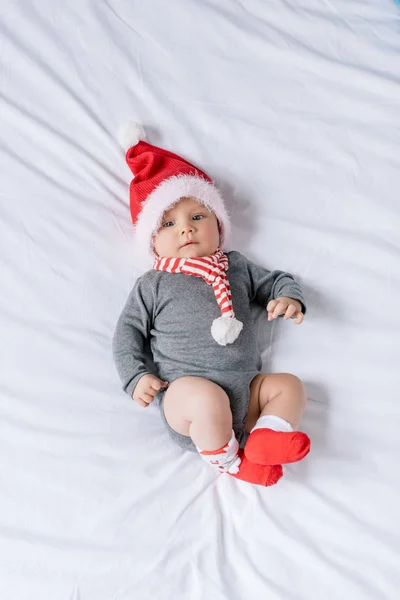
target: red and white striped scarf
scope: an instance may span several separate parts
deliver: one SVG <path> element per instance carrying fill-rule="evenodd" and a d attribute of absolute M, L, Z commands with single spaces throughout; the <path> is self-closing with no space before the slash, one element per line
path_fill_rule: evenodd
<path fill-rule="evenodd" d="M 231 292 L 228 278 L 225 272 L 229 269 L 228 258 L 219 248 L 213 255 L 195 258 L 157 258 L 154 263 L 154 269 L 174 273 L 181 273 L 203 278 L 206 283 L 212 286 L 216 299 L 221 311 L 221 316 L 223 316 L 231 318 L 235 316 L 233 310 Z"/>
<path fill-rule="evenodd" d="M 170 258 L 160 257 L 156 258 L 153 267 L 156 270 L 174 273 L 179 273 L 201 277 L 208 285 L 212 285 L 215 296 L 221 312 L 221 318 L 215 320 L 213 324 L 212 333 L 215 340 L 222 345 L 233 342 L 239 334 L 243 325 L 235 319 L 235 314 L 233 309 L 231 291 L 229 282 L 226 272 L 229 268 L 228 257 L 220 248 L 215 253 L 209 256 L 190 258 Z M 223 318 L 223 323 L 219 320 Z M 220 323 L 216 326 L 216 321 Z"/>

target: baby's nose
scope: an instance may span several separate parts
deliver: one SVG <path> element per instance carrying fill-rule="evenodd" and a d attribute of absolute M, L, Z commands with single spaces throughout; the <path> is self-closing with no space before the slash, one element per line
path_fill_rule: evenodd
<path fill-rule="evenodd" d="M 185 233 L 193 231 L 194 228 L 193 223 L 194 222 L 187 222 L 187 223 L 183 225 L 182 229 L 182 233 Z"/>

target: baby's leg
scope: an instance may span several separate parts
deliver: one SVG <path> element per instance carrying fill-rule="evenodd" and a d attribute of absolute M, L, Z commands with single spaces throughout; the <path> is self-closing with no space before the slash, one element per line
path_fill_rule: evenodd
<path fill-rule="evenodd" d="M 198 377 L 182 377 L 171 384 L 165 394 L 164 401 L 164 411 L 168 424 L 177 432 L 183 435 L 190 436 L 197 447 L 204 448 L 208 450 L 217 450 L 229 442 L 232 431 L 232 416 L 228 396 L 220 386 L 206 379 Z"/>
<path fill-rule="evenodd" d="M 247 458 L 258 463 L 271 465 L 276 464 L 294 462 L 302 459 L 310 450 L 310 441 L 306 434 L 292 431 L 299 425 L 306 403 L 306 395 L 304 385 L 297 377 L 287 374 L 260 374 L 251 382 L 249 408 L 246 426 L 246 432 L 252 431 L 246 446 L 245 451 Z"/>
<path fill-rule="evenodd" d="M 246 431 L 250 432 L 255 425 L 260 415 L 275 415 L 280 417 L 289 423 L 293 430 L 297 428 L 303 415 L 306 404 L 306 395 L 305 388 L 300 379 L 295 376 L 288 374 L 260 374 L 255 377 L 251 383 L 250 390 L 250 396 L 248 414 L 246 422 Z"/>
<path fill-rule="evenodd" d="M 239 445 L 232 430 L 232 415 L 228 396 L 220 386 L 206 379 L 198 377 L 183 377 L 174 381 L 169 387 L 164 396 L 164 413 L 167 421 L 171 428 L 180 434 L 190 436 L 204 460 L 222 472 L 228 472 L 240 479 L 266 486 L 277 482 L 282 474 L 281 467 L 268 467 L 260 465 L 253 465 L 243 456 L 239 457 Z"/>

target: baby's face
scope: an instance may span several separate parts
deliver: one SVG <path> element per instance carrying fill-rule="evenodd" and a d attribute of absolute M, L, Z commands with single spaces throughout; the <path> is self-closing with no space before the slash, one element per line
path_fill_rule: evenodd
<path fill-rule="evenodd" d="M 190 258 L 211 255 L 219 248 L 220 236 L 216 215 L 192 198 L 183 198 L 171 209 L 165 212 L 161 227 L 154 237 L 154 249 L 158 256 L 165 257 Z"/>

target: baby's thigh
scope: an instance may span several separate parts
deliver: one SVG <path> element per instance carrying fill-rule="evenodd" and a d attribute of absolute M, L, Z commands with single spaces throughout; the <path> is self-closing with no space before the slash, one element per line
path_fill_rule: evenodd
<path fill-rule="evenodd" d="M 189 436 L 189 427 L 192 422 L 196 420 L 215 420 L 223 418 L 227 416 L 231 418 L 230 404 L 229 399 L 225 391 L 218 385 L 204 378 L 191 376 L 176 379 L 168 388 L 164 396 L 164 414 L 168 424 L 175 431 L 183 435 Z"/>

